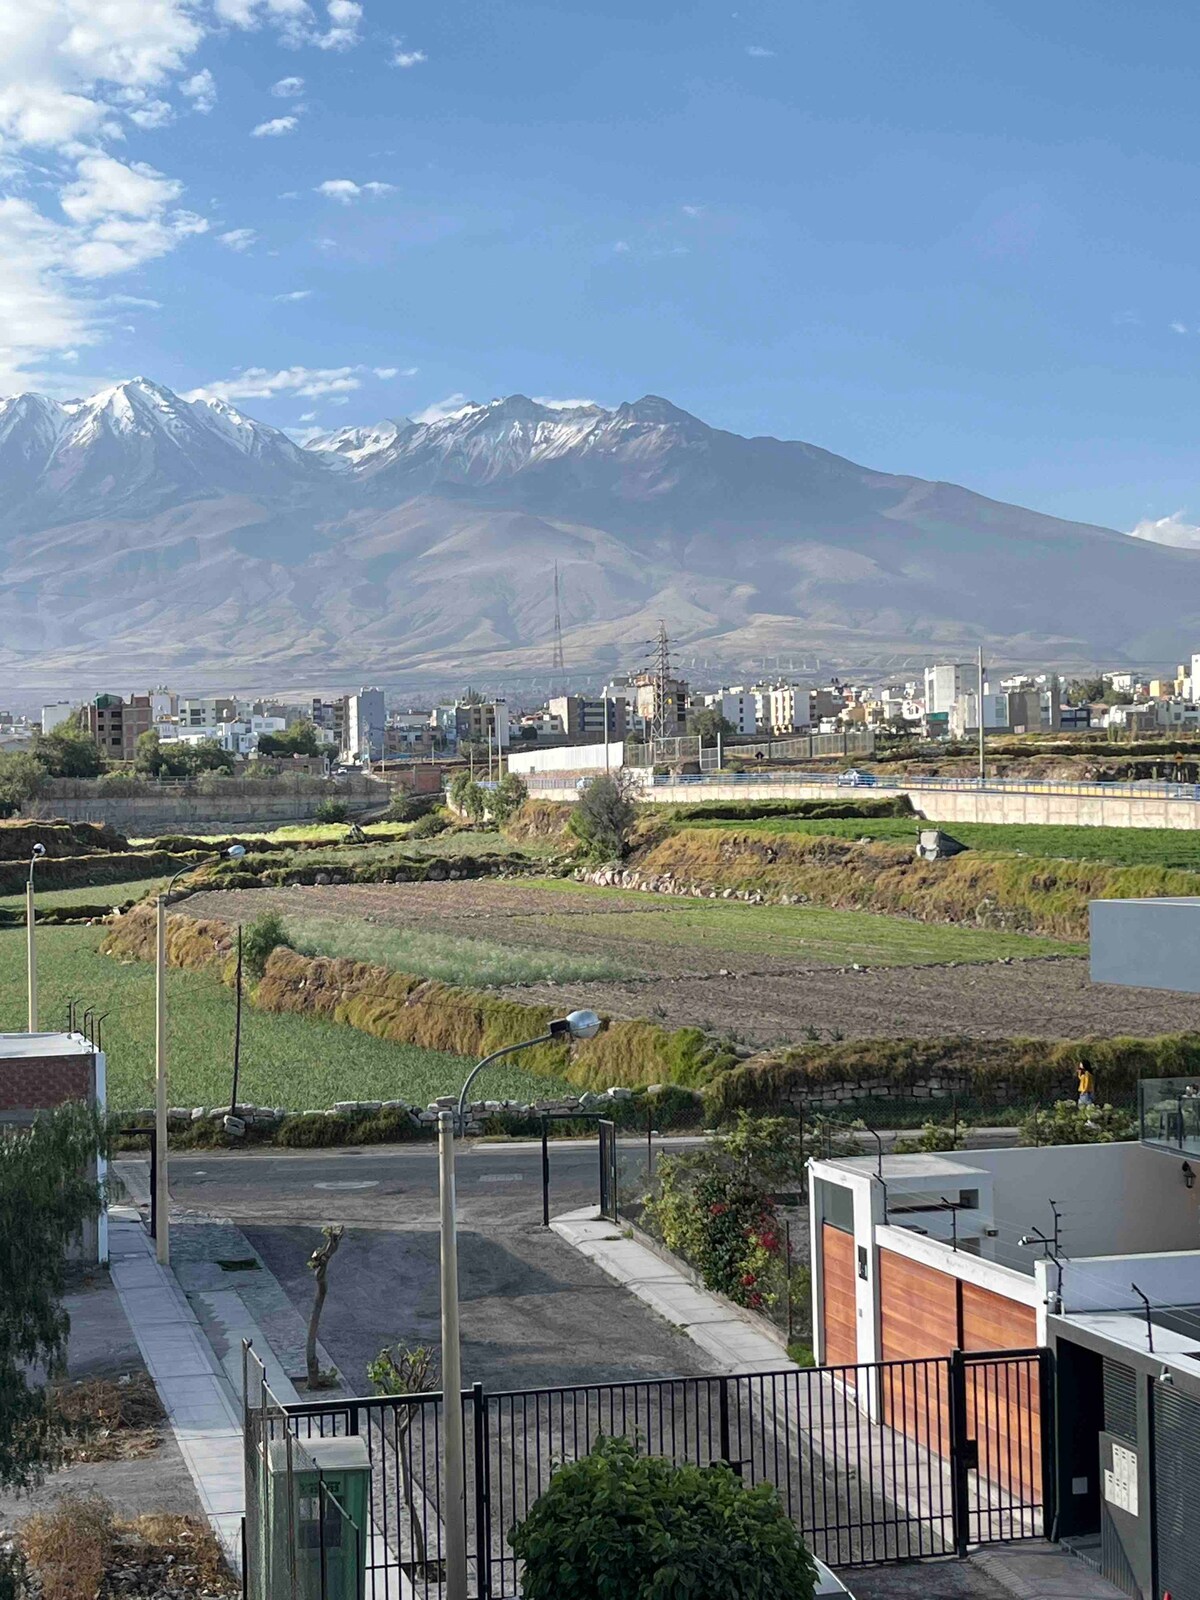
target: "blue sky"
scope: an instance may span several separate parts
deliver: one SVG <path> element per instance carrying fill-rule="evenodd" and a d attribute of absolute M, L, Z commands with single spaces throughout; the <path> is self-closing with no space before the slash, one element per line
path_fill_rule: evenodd
<path fill-rule="evenodd" d="M 1173 0 L 1139 8 L 1123 0 L 917 0 L 653 0 L 446 0 L 438 6 L 347 0 L 46 0 L 0 0 L 0 391 L 39 387 L 66 396 L 139 371 L 182 391 L 217 389 L 249 412 L 292 430 L 424 412 L 457 395 L 483 400 L 507 392 L 615 403 L 657 391 L 720 427 L 810 440 L 873 466 L 946 479 L 1057 513 L 1194 542 L 1200 509 L 1194 418 L 1200 349 L 1195 80 L 1200 14 Z"/>

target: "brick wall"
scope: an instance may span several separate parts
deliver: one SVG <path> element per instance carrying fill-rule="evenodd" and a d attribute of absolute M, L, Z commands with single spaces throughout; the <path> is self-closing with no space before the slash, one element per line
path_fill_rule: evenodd
<path fill-rule="evenodd" d="M 88 1054 L 0 1060 L 0 1119 L 7 1114 L 49 1109 L 69 1101 L 92 1100 L 94 1092 L 94 1058 Z"/>

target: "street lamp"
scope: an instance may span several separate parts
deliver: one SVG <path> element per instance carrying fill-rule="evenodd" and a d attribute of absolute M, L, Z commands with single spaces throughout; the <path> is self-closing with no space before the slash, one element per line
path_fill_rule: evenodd
<path fill-rule="evenodd" d="M 155 1042 L 155 1181 L 154 1208 L 156 1256 L 159 1263 L 165 1266 L 170 1262 L 167 1115 L 166 1006 L 167 932 L 167 910 L 176 884 L 180 878 L 225 857 L 236 861 L 246 854 L 245 846 L 234 844 L 225 851 L 184 866 L 171 877 L 165 892 L 158 895 L 156 905 Z"/>
<path fill-rule="evenodd" d="M 33 845 L 30 858 L 26 897 L 27 956 L 28 990 L 28 1033 L 35 1033 L 38 1028 L 38 1004 L 35 935 L 34 870 L 36 864 L 47 855 L 45 846 L 39 842 Z"/>
<path fill-rule="evenodd" d="M 462 1389 L 454 1152 L 455 1130 L 464 1130 L 467 1094 L 481 1071 L 497 1059 L 556 1039 L 583 1040 L 594 1038 L 602 1028 L 601 1018 L 591 1010 L 576 1010 L 550 1023 L 547 1034 L 491 1052 L 472 1069 L 460 1093 L 457 1114 L 443 1108 L 438 1116 L 441 1253 L 440 1272 L 442 1325 L 443 1455 L 446 1600 L 467 1600 L 465 1464 L 461 1394 Z"/>

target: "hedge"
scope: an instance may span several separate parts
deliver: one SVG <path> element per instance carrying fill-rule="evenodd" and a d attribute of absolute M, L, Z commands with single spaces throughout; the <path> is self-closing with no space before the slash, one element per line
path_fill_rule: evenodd
<path fill-rule="evenodd" d="M 1098 1099 L 1132 1097 L 1141 1078 L 1200 1077 L 1200 1032 L 1148 1037 L 1087 1038 L 1072 1040 L 1020 1039 L 982 1040 L 959 1035 L 925 1039 L 866 1039 L 834 1045 L 800 1045 L 754 1058 L 711 1081 L 705 1096 L 715 1115 L 728 1116 L 739 1110 L 773 1112 L 839 1083 L 880 1083 L 899 1090 L 933 1079 L 970 1098 L 997 1103 L 1051 1102 L 1073 1093 L 1076 1063 L 1086 1057 L 1096 1074 Z"/>
<path fill-rule="evenodd" d="M 34 845 L 39 843 L 44 847 L 47 859 L 57 859 L 99 853 L 116 853 L 130 850 L 127 839 L 116 830 L 103 823 L 52 820 L 21 819 L 0 822 L 0 862 L 17 861 L 29 862 Z"/>
<path fill-rule="evenodd" d="M 476 1057 L 545 1033 L 556 1011 L 353 960 L 306 956 L 279 946 L 267 960 L 262 980 L 250 993 L 250 1002 L 265 1012 L 311 1014 L 351 1026 L 382 1039 Z M 564 1079 L 581 1088 L 638 1087 L 660 1082 L 698 1088 L 740 1059 L 730 1046 L 697 1028 L 669 1030 L 647 1021 L 614 1021 L 596 1039 L 569 1047 L 558 1043 L 537 1046 L 522 1057 L 524 1067 Z M 190 970 L 216 968 L 227 983 L 233 979 L 233 930 L 223 921 L 172 915 L 168 925 L 168 962 Z M 153 959 L 155 934 L 153 909 L 140 907 L 119 920 L 101 946 L 102 953 L 128 959 Z"/>
<path fill-rule="evenodd" d="M 654 813 L 678 821 L 698 819 L 745 821 L 774 818 L 787 819 L 844 819 L 916 816 L 908 794 L 898 796 L 871 799 L 767 800 L 710 801 L 672 805 Z"/>
<path fill-rule="evenodd" d="M 180 855 L 165 852 L 128 850 L 121 853 L 107 853 L 43 859 L 36 868 L 35 887 L 46 890 L 96 886 L 171 874 L 183 866 L 202 858 L 191 853 Z M 0 861 L 0 894 L 23 893 L 28 874 L 28 859 L 12 861 Z"/>

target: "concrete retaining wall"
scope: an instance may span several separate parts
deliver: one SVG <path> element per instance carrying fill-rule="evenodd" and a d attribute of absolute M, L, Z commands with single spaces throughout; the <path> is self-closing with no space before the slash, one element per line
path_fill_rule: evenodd
<path fill-rule="evenodd" d="M 946 789 L 915 784 L 879 785 L 869 788 L 840 788 L 828 783 L 779 781 L 679 783 L 657 785 L 645 796 L 657 804 L 692 804 L 709 801 L 743 802 L 788 800 L 849 801 L 907 794 L 920 817 L 948 825 L 956 822 L 1045 824 L 1108 827 L 1200 828 L 1200 802 L 1153 793 L 1141 797 L 1124 788 L 1111 795 L 1073 792 L 1069 784 L 1058 791 L 1045 789 Z M 529 783 L 532 798 L 573 802 L 579 797 L 574 785 L 551 786 L 544 781 Z"/>
<path fill-rule="evenodd" d="M 41 799 L 27 803 L 19 813 L 23 818 L 61 819 L 70 822 L 105 822 L 130 838 L 142 838 L 171 833 L 218 833 L 247 828 L 267 829 L 286 823 L 310 820 L 327 794 L 303 786 L 281 793 L 252 793 L 246 785 L 239 794 L 224 796 L 210 794 L 163 791 L 135 797 L 94 795 L 85 797 Z M 387 804 L 391 794 L 386 785 L 373 783 L 335 797 L 344 800 L 352 816 Z"/>

